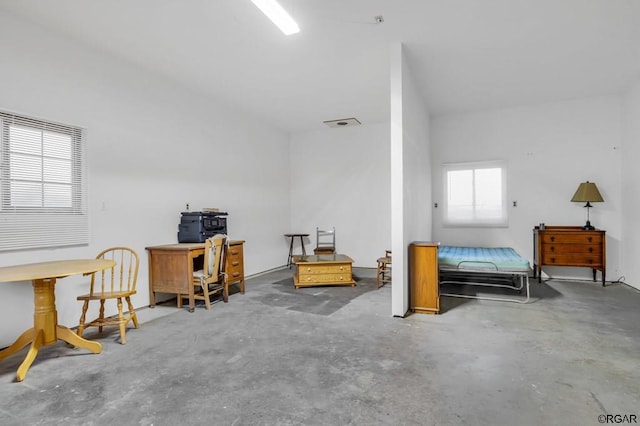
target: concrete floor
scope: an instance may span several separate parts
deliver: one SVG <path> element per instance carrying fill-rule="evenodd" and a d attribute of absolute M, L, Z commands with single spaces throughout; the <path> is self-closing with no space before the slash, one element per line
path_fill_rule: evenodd
<path fill-rule="evenodd" d="M 0 424 L 8 425 L 418 425 L 597 425 L 599 415 L 634 415 L 640 421 L 640 292 L 620 283 L 602 288 L 599 283 L 553 280 L 540 284 L 532 280 L 533 302 L 526 305 L 443 297 L 443 314 L 436 316 L 413 314 L 404 319 L 390 317 L 391 286 L 376 290 L 373 270 L 357 269 L 358 287 L 293 288 L 290 270 L 276 271 L 248 280 L 246 295 L 232 294 L 229 304 L 215 303 L 209 312 L 199 305 L 194 313 L 171 306 L 139 309 L 144 322 L 139 330 L 128 330 L 126 346 L 119 345 L 115 329 L 99 336 L 90 331 L 87 336 L 103 343 L 103 353 L 96 355 L 59 343 L 42 349 L 23 382 L 15 382 L 15 371 L 24 358 L 25 349 L 0 363 Z"/>

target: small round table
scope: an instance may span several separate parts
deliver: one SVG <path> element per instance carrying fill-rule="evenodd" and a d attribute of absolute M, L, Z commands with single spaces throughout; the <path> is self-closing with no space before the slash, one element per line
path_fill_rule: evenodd
<path fill-rule="evenodd" d="M 304 237 L 309 237 L 310 234 L 298 233 L 283 234 L 290 239 L 290 244 L 287 265 L 288 268 L 291 268 L 293 256 L 293 248 L 295 237 L 299 237 L 300 239 L 302 254 L 304 257 L 306 254 L 304 243 Z"/>

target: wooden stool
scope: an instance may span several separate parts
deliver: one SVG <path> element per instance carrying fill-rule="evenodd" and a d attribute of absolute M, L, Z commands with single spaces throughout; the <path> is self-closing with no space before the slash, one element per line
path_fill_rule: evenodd
<path fill-rule="evenodd" d="M 377 273 L 376 277 L 377 289 L 387 283 L 391 283 L 392 258 L 391 254 L 391 250 L 385 250 L 385 256 L 377 259 Z"/>
<path fill-rule="evenodd" d="M 306 252 L 304 244 L 304 237 L 309 237 L 309 234 L 290 233 L 292 234 L 285 234 L 285 238 L 286 237 L 290 238 L 290 244 L 287 265 L 288 268 L 291 268 L 293 257 L 293 249 L 294 241 L 295 237 L 299 237 L 300 239 L 302 254 L 302 256 L 306 256 Z"/>

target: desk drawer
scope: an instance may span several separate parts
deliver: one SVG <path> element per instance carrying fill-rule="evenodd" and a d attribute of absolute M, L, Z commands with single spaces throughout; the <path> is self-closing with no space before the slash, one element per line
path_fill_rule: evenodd
<path fill-rule="evenodd" d="M 244 268 L 243 267 L 243 260 L 240 256 L 240 258 L 227 258 L 226 267 L 226 273 L 230 274 L 238 272 L 242 273 Z"/>
<path fill-rule="evenodd" d="M 229 245 L 226 254 L 227 254 L 227 258 L 242 258 L 243 254 L 243 248 L 242 244 L 231 244 L 233 245 Z"/>
<path fill-rule="evenodd" d="M 302 276 L 302 274 L 322 274 L 351 273 L 351 264 L 344 264 L 342 265 L 299 265 L 299 272 Z"/>
<path fill-rule="evenodd" d="M 301 284 L 306 283 L 328 283 L 351 282 L 352 278 L 350 273 L 346 274 L 300 274 L 299 281 Z"/>

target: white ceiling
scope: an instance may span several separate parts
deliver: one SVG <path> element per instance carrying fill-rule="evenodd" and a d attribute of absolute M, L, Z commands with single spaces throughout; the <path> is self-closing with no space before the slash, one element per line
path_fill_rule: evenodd
<path fill-rule="evenodd" d="M 640 78 L 640 0 L 280 0 L 298 22 L 302 32 L 286 37 L 248 0 L 0 0 L 1 9 L 76 39 L 94 49 L 102 50 L 250 113 L 282 129 L 293 132 L 324 127 L 322 121 L 356 116 L 363 123 L 389 121 L 389 44 L 403 42 L 413 71 L 431 112 L 437 114 L 539 103 L 618 93 Z M 382 15 L 385 21 L 378 25 L 373 17 Z"/>

